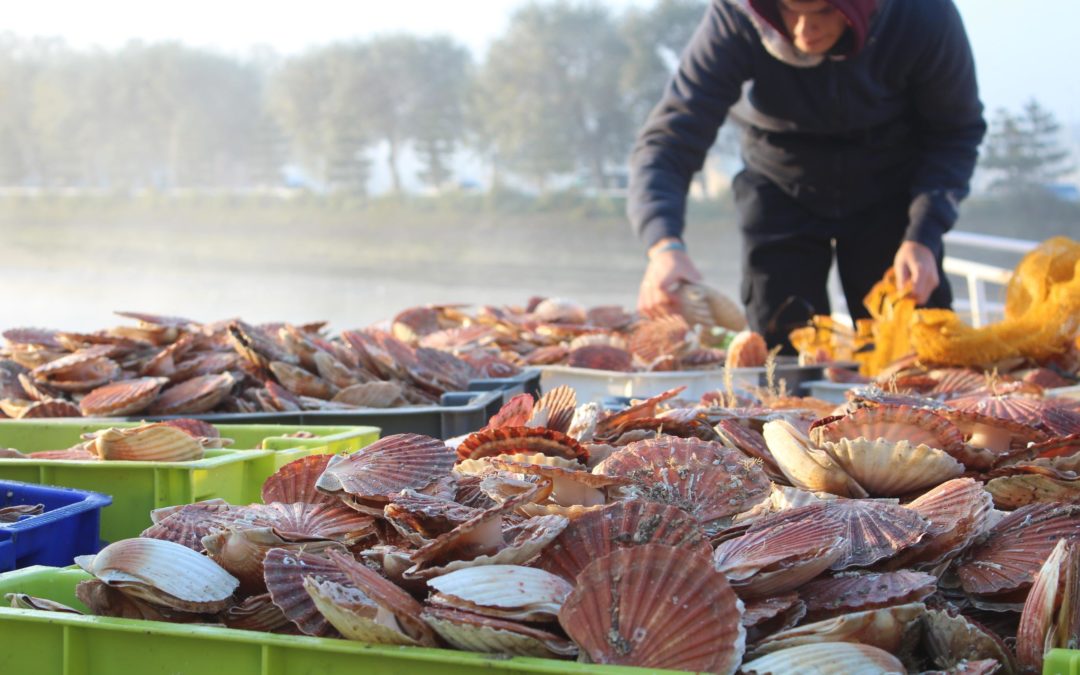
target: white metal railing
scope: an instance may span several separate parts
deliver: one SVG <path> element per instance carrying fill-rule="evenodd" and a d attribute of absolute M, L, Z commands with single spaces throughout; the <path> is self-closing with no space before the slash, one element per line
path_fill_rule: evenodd
<path fill-rule="evenodd" d="M 1004 308 L 1002 304 L 989 301 L 987 297 L 987 284 L 1005 286 L 1011 278 L 1012 270 L 963 258 L 946 256 L 943 262 L 945 273 L 965 278 L 968 295 L 967 300 L 958 300 L 954 304 L 958 312 L 970 315 L 972 327 L 980 327 L 990 322 L 992 315 L 1003 315 Z M 1021 254 L 1027 253 L 1037 246 L 1039 242 L 1027 240 L 965 232 L 952 231 L 945 235 L 946 243 L 989 251 L 1000 251 Z M 830 293 L 835 317 L 850 323 L 850 318 L 835 269 L 830 279 Z"/>

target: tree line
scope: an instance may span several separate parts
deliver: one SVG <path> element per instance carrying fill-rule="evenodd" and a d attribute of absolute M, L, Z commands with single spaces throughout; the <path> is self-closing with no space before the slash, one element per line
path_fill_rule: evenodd
<path fill-rule="evenodd" d="M 388 35 L 315 47 L 286 58 L 265 49 L 239 58 L 174 43 L 152 44 L 132 43 L 118 50 L 76 50 L 61 41 L 0 36 L 0 186 L 107 189 L 215 187 L 240 188 L 281 184 L 281 167 L 292 165 L 326 188 L 364 192 L 375 161 L 384 161 L 395 191 L 403 190 L 402 156 L 408 149 L 421 164 L 415 178 L 436 189 L 452 182 L 454 153 L 467 149 L 482 158 L 495 184 L 512 177 L 543 189 L 555 175 L 580 175 L 593 185 L 603 185 L 608 169 L 624 163 L 637 128 L 660 96 L 676 60 L 704 12 L 706 0 L 659 0 L 653 7 L 616 14 L 599 4 L 560 1 L 526 4 L 512 15 L 508 27 L 479 63 L 465 46 L 446 36 Z"/>

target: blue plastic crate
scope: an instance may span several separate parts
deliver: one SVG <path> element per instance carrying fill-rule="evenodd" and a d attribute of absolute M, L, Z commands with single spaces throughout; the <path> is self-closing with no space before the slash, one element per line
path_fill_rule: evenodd
<path fill-rule="evenodd" d="M 0 523 L 0 572 L 12 570 L 32 565 L 66 566 L 71 564 L 76 555 L 96 553 L 102 546 L 99 536 L 101 509 L 112 503 L 112 497 L 98 493 L 10 481 L 0 481 L 0 508 L 19 505 L 43 504 L 44 514 L 24 517 L 13 523 Z"/>

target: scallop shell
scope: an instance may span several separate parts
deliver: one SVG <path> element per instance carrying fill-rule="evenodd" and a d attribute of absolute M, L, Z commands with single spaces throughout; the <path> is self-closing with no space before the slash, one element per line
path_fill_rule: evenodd
<path fill-rule="evenodd" d="M 550 429 L 521 427 L 490 428 L 490 429 L 472 434 L 461 443 L 457 450 L 458 460 L 473 459 L 500 454 L 529 453 L 539 452 L 545 454 L 584 462 L 588 460 L 588 451 L 579 443 L 568 435 Z"/>
<path fill-rule="evenodd" d="M 9 344 L 16 344 L 35 345 L 60 349 L 61 345 L 56 338 L 57 331 L 47 329 L 33 328 L 11 328 L 0 333 Z"/>
<path fill-rule="evenodd" d="M 768 356 L 768 349 L 764 339 L 760 334 L 748 330 L 744 330 L 737 334 L 728 346 L 725 362 L 725 367 L 730 369 L 764 367 Z"/>
<path fill-rule="evenodd" d="M 29 453 L 28 457 L 32 459 L 41 459 L 71 461 L 96 461 L 99 459 L 97 455 L 86 448 L 92 447 L 92 442 L 88 442 L 68 449 L 49 451 L 41 451 Z"/>
<path fill-rule="evenodd" d="M 99 457 L 105 460 L 180 462 L 201 459 L 204 455 L 204 449 L 201 443 L 176 427 L 156 423 L 127 428 L 107 428 L 96 433 L 94 439 L 94 449 Z"/>
<path fill-rule="evenodd" d="M 4 597 L 10 604 L 11 608 L 56 612 L 68 614 L 82 615 L 82 612 L 61 603 L 44 598 L 40 598 L 23 593 L 7 593 Z"/>
<path fill-rule="evenodd" d="M 335 637 L 339 635 L 337 631 L 319 611 L 303 586 L 304 579 L 328 580 L 343 584 L 349 584 L 348 577 L 325 556 L 303 551 L 293 551 L 282 549 L 271 549 L 266 555 L 263 564 L 265 584 L 273 602 L 303 634 L 318 637 Z"/>
<path fill-rule="evenodd" d="M 594 344 L 573 348 L 567 356 L 567 365 L 571 367 L 605 371 L 624 372 L 633 372 L 632 357 L 630 352 L 625 349 L 605 344 Z"/>
<path fill-rule="evenodd" d="M 508 565 L 490 565 L 462 569 L 428 580 L 428 585 L 437 592 L 429 599 L 432 605 L 448 607 L 496 618 L 521 621 L 555 621 L 563 602 L 573 589 L 572 585 L 560 577 L 540 569 Z"/>
<path fill-rule="evenodd" d="M 646 544 L 615 551 L 592 562 L 579 575 L 574 590 L 565 601 L 558 616 L 561 626 L 593 663 L 725 673 L 734 673 L 741 660 L 745 644 L 745 631 L 741 624 L 742 605 L 723 576 L 714 570 L 709 558 L 672 547 Z"/>
<path fill-rule="evenodd" d="M 404 388 L 397 382 L 374 381 L 370 382 L 353 384 L 342 389 L 335 394 L 331 400 L 336 403 L 341 403 L 357 407 L 385 409 L 407 405 Z"/>
<path fill-rule="evenodd" d="M 631 352 L 647 363 L 652 362 L 661 357 L 676 356 L 689 346 L 688 340 L 692 333 L 685 319 L 677 314 L 640 322 L 629 336 L 628 345 Z"/>
<path fill-rule="evenodd" d="M 740 672 L 746 675 L 779 675 L 785 673 L 798 673 L 808 675 L 880 675 L 884 673 L 905 673 L 906 669 L 901 661 L 890 653 L 876 647 L 854 643 L 838 643 L 822 642 L 783 649 L 744 663 Z"/>
<path fill-rule="evenodd" d="M 456 502 L 422 494 L 412 490 L 404 490 L 397 495 L 392 496 L 389 503 L 384 507 L 384 517 L 402 536 L 415 546 L 421 546 L 461 525 L 480 513 L 480 509 L 465 506 Z"/>
<path fill-rule="evenodd" d="M 326 400 L 331 398 L 336 392 L 336 388 L 328 382 L 299 366 L 272 360 L 268 366 L 270 371 L 280 384 L 298 396 L 306 396 Z"/>
<path fill-rule="evenodd" d="M 228 340 L 240 355 L 252 365 L 260 369 L 267 369 L 271 361 L 279 361 L 291 364 L 299 363 L 298 357 L 286 351 L 262 329 L 234 319 L 226 328 Z"/>
<path fill-rule="evenodd" d="M 911 509 L 874 500 L 836 499 L 778 513 L 756 522 L 750 527 L 748 534 L 775 526 L 779 523 L 791 523 L 803 518 L 811 518 L 836 521 L 842 524 L 843 554 L 830 568 L 837 571 L 852 567 L 864 567 L 894 555 L 922 539 L 930 527 L 930 522 Z"/>
<path fill-rule="evenodd" d="M 537 347 L 524 356 L 524 360 L 525 364 L 534 366 L 549 365 L 560 363 L 567 357 L 569 351 L 565 346 L 559 345 Z"/>
<path fill-rule="evenodd" d="M 909 570 L 902 570 L 897 572 L 850 574 L 810 582 L 799 589 L 799 596 L 805 602 L 808 621 L 817 621 L 837 615 L 857 611 L 866 611 L 879 608 L 922 601 L 937 589 L 937 576 Z"/>
<path fill-rule="evenodd" d="M 454 460 L 453 452 L 441 440 L 417 434 L 396 434 L 384 438 L 348 456 L 335 455 L 316 483 L 317 489 L 330 493 L 345 493 L 353 498 L 376 505 L 380 513 L 389 496 L 407 488 L 422 489 L 450 473 Z"/>
<path fill-rule="evenodd" d="M 188 415 L 204 413 L 218 406 L 229 394 L 237 382 L 231 374 L 227 373 L 208 375 L 193 378 L 164 390 L 151 405 L 148 412 L 154 415 Z"/>
<path fill-rule="evenodd" d="M 1080 572 L 1080 549 L 1076 544 L 1060 539 L 1052 552 L 1037 574 L 1024 606 L 1017 634 L 1016 649 L 1017 661 L 1029 672 L 1042 672 L 1044 655 L 1049 648 L 1069 648 L 1068 640 L 1077 640 L 1075 633 L 1069 636 L 1068 627 L 1070 606 L 1080 602 L 1077 598 L 1077 585 Z M 1065 632 L 1065 644 L 1061 644 L 1057 639 Z"/>
<path fill-rule="evenodd" d="M 953 616 L 943 610 L 926 610 L 922 618 L 924 629 L 924 642 L 927 652 L 938 667 L 945 669 L 955 668 L 966 662 L 970 663 L 988 659 L 992 659 L 1003 666 L 1002 672 L 1007 673 L 1017 672 L 1014 658 L 1011 651 L 1001 638 L 988 629 L 962 616 Z"/>
<path fill-rule="evenodd" d="M 150 514 L 154 524 L 142 532 L 139 536 L 170 541 L 199 552 L 206 550 L 201 541 L 205 536 L 245 522 L 250 522 L 251 514 L 247 508 L 230 505 L 222 501 L 218 500 L 156 510 Z"/>
<path fill-rule="evenodd" d="M 972 548 L 962 557 L 956 570 L 964 590 L 969 593 L 983 595 L 1000 594 L 1027 588 L 1034 580 L 1035 575 L 1052 551 L 1058 540 L 1080 541 L 1080 505 L 1044 504 L 1032 504 L 1018 509 L 1004 518 L 991 529 L 986 539 Z"/>
<path fill-rule="evenodd" d="M 352 558 L 337 551 L 328 551 L 329 560 L 347 577 L 348 584 L 358 589 L 376 605 L 386 612 L 392 615 L 401 631 L 417 643 L 426 646 L 435 646 L 434 635 L 429 627 L 419 617 L 421 606 L 406 592 L 396 585 Z"/>
<path fill-rule="evenodd" d="M 909 503 L 907 507 L 927 519 L 931 525 L 925 537 L 886 563 L 892 568 L 914 566 L 925 569 L 935 566 L 943 560 L 961 551 L 990 527 L 989 519 L 993 504 L 990 496 L 983 488 L 982 484 L 970 478 L 957 478 L 941 484 Z"/>
<path fill-rule="evenodd" d="M 623 307 L 615 305 L 609 306 L 599 306 L 588 309 L 586 313 L 587 323 L 601 328 L 605 328 L 611 330 L 620 330 L 630 325 L 633 320 L 633 316 L 626 311 Z"/>
<path fill-rule="evenodd" d="M 577 404 L 576 392 L 568 386 L 561 385 L 544 393 L 536 403 L 527 422 L 523 426 L 547 428 L 566 434 L 573 419 Z"/>
<path fill-rule="evenodd" d="M 544 550 L 536 566 L 572 582 L 589 563 L 618 549 L 652 543 L 677 547 L 692 553 L 708 556 L 713 552 L 707 538 L 691 515 L 674 507 L 652 502 L 633 500 L 610 504 L 598 511 L 589 512 L 573 520 L 559 536 Z"/>
<path fill-rule="evenodd" d="M 48 400 L 35 402 L 21 409 L 16 417 L 19 419 L 39 419 L 73 417 L 78 417 L 82 416 L 82 412 L 78 406 L 65 400 L 57 399 L 52 399 Z"/>
<path fill-rule="evenodd" d="M 438 312 L 432 307 L 411 307 L 400 312 L 392 319 L 392 331 L 397 338 L 408 342 L 413 342 L 424 336 L 440 330 L 439 317 Z"/>
<path fill-rule="evenodd" d="M 970 411 L 1015 422 L 1026 425 L 1035 426 L 1039 425 L 1048 404 L 1043 399 L 1025 395 L 1003 395 L 999 396 L 980 396 L 969 399 L 951 401 L 950 405 L 960 410 Z"/>
<path fill-rule="evenodd" d="M 1038 443 L 1048 440 L 1047 434 L 1031 426 L 971 411 L 943 411 L 938 413 L 953 422 L 960 430 L 967 445 L 979 449 L 989 450 L 997 459 L 1028 447 L 1028 443 Z"/>
<path fill-rule="evenodd" d="M 19 386 L 16 391 L 16 395 L 19 399 L 24 395 L 32 401 L 46 401 L 63 398 L 64 392 L 41 382 L 37 382 L 25 372 L 20 372 L 15 376 Z"/>
<path fill-rule="evenodd" d="M 319 580 L 313 577 L 306 577 L 303 581 L 303 587 L 320 613 L 333 625 L 344 638 L 374 644 L 417 646 L 418 642 L 398 629 L 396 622 L 393 618 L 382 617 L 379 606 L 358 589 L 326 580 Z"/>
<path fill-rule="evenodd" d="M 851 477 L 824 451 L 811 445 L 807 436 L 786 420 L 776 420 L 765 423 L 763 430 L 763 435 L 768 448 L 783 474 L 787 477 L 793 486 L 814 492 L 826 492 L 834 495 L 860 498 L 867 496 L 867 492 Z"/>
<path fill-rule="evenodd" d="M 747 461 L 744 456 L 717 443 L 691 439 L 664 437 L 631 444 L 614 453 L 594 469 L 595 474 L 628 478 L 633 484 L 620 490 L 624 495 L 675 506 L 693 515 L 708 532 L 730 524 L 731 518 L 768 496 L 771 483 L 759 465 Z"/>
<path fill-rule="evenodd" d="M 216 427 L 205 421 L 188 418 L 179 418 L 161 421 L 161 423 L 167 426 L 171 426 L 179 429 L 191 436 L 205 442 L 209 439 L 216 439 L 220 438 L 220 433 Z"/>
<path fill-rule="evenodd" d="M 79 582 L 75 589 L 75 597 L 88 608 L 91 615 L 98 616 L 179 623 L 202 623 L 212 620 L 212 615 L 181 611 L 150 602 L 127 594 L 110 586 L 98 579 L 93 578 Z"/>
<path fill-rule="evenodd" d="M 914 446 L 923 445 L 952 454 L 960 451 L 963 446 L 963 439 L 958 428 L 947 419 L 928 410 L 906 406 L 894 406 L 883 405 L 872 408 L 861 408 L 838 419 L 825 418 L 812 427 L 810 435 L 814 443 L 836 442 L 844 438 L 850 439 L 865 438 L 871 440 L 882 438 L 892 442 L 906 441 Z"/>
<path fill-rule="evenodd" d="M 1057 503 L 1080 504 L 1080 478 L 1065 480 L 1035 473 L 1026 473 L 1015 475 L 995 478 L 986 483 L 986 491 L 990 493 L 997 508 L 1010 510 L 1036 503 Z"/>
<path fill-rule="evenodd" d="M 543 658 L 571 657 L 577 653 L 577 647 L 572 643 L 549 632 L 522 624 L 450 609 L 426 607 L 420 617 L 447 642 L 458 649 L 477 652 L 514 656 L 529 656 Z"/>
<path fill-rule="evenodd" d="M 242 595 L 258 594 L 266 591 L 263 562 L 268 551 L 279 548 L 314 553 L 319 553 L 338 544 L 324 540 L 307 540 L 297 543 L 283 538 L 270 528 L 264 526 L 239 529 L 227 529 L 205 536 L 201 542 L 210 558 L 241 582 L 239 589 Z"/>
<path fill-rule="evenodd" d="M 594 474 L 584 470 L 583 466 L 578 470 L 549 465 L 517 462 L 501 459 L 505 456 L 497 456 L 489 459 L 490 464 L 501 471 L 541 477 L 552 481 L 552 490 L 550 498 L 557 504 L 564 507 L 581 506 L 601 506 L 607 502 L 606 496 L 603 490 L 608 487 L 626 485 L 631 481 L 624 478 Z"/>
<path fill-rule="evenodd" d="M 147 407 L 156 397 L 162 386 L 169 381 L 165 378 L 148 377 L 132 380 L 117 381 L 94 390 L 80 401 L 79 406 L 84 416 L 118 416 L 135 414 Z"/>
<path fill-rule="evenodd" d="M 772 477 L 781 477 L 782 473 L 775 459 L 769 449 L 762 434 L 757 431 L 746 426 L 738 420 L 730 419 L 723 419 L 716 426 L 716 430 L 722 442 L 729 447 L 736 449 L 751 457 L 759 459 L 764 463 L 767 473 Z"/>
<path fill-rule="evenodd" d="M 825 620 L 808 623 L 769 636 L 754 646 L 752 657 L 810 644 L 829 643 L 857 643 L 878 648 L 890 653 L 899 651 L 906 636 L 910 641 L 909 628 L 920 619 L 925 610 L 925 605 L 916 602 L 876 609 L 847 613 Z"/>
<path fill-rule="evenodd" d="M 872 496 L 899 496 L 915 492 L 939 484 L 942 480 L 955 477 L 964 472 L 964 466 L 945 452 L 925 445 L 914 446 L 905 441 L 868 440 L 862 437 L 854 440 L 843 438 L 836 442 L 825 442 L 822 447 L 851 477 Z"/>
<path fill-rule="evenodd" d="M 724 541 L 714 550 L 713 559 L 715 568 L 726 576 L 740 597 L 750 599 L 782 594 L 795 589 L 829 569 L 844 552 L 841 523 L 827 519 L 815 520 L 809 518 L 765 525 L 740 537 Z"/>
<path fill-rule="evenodd" d="M 232 603 L 232 595 L 240 583 L 213 561 L 184 546 L 167 541 L 142 538 L 122 540 L 111 544 L 95 555 L 76 557 L 75 562 L 86 571 L 129 596 L 182 611 L 199 612 L 215 612 L 223 610 Z"/>
<path fill-rule="evenodd" d="M 264 481 L 261 492 L 263 503 L 278 502 L 282 503 L 337 504 L 339 500 L 316 489 L 316 482 L 334 455 L 311 455 L 304 458 L 288 463 Z"/>
<path fill-rule="evenodd" d="M 1071 410 L 1062 406 L 1060 407 L 1049 407 L 1044 411 L 1041 421 L 1042 426 L 1048 430 L 1053 436 L 1062 437 L 1076 434 L 1080 434 L 1080 411 Z"/>
<path fill-rule="evenodd" d="M 530 393 L 517 394 L 506 402 L 481 431 L 510 427 L 524 427 L 531 417 L 535 402 L 533 397 Z"/>
<path fill-rule="evenodd" d="M 281 610 L 273 603 L 268 592 L 260 595 L 250 596 L 242 602 L 227 609 L 220 617 L 222 622 L 229 628 L 267 632 L 273 632 L 294 626 Z"/>

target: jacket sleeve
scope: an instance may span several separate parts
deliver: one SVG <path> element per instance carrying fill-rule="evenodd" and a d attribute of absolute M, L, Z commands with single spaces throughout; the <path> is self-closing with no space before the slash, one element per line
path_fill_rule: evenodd
<path fill-rule="evenodd" d="M 921 242 L 939 255 L 942 250 L 942 237 L 956 222 L 958 204 L 967 194 L 977 158 L 977 149 L 986 131 L 982 104 L 979 100 L 973 56 L 960 16 L 952 0 L 944 0 L 938 4 L 942 11 L 926 23 L 932 33 L 925 42 L 922 56 L 915 62 L 912 77 L 913 101 L 920 148 L 920 158 L 916 170 L 905 240 Z"/>
<path fill-rule="evenodd" d="M 694 174 L 703 167 L 705 158 L 730 107 L 739 99 L 743 83 L 751 77 L 752 39 L 756 39 L 756 32 L 747 19 L 724 0 L 713 0 L 681 58 L 679 65 L 662 98 L 640 131 L 631 155 L 627 213 L 632 225 L 647 247 L 664 237 L 681 236 L 684 226 L 687 193 Z"/>

